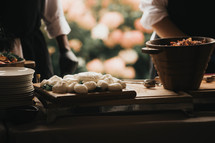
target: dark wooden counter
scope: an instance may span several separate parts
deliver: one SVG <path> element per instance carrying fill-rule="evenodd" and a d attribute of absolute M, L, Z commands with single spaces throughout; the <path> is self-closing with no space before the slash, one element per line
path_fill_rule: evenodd
<path fill-rule="evenodd" d="M 215 109 L 214 92 L 213 85 L 207 86 L 202 86 L 199 91 L 181 92 L 166 91 L 161 87 L 156 87 L 156 89 L 144 89 L 142 84 L 134 85 L 132 84 L 128 87 L 137 90 L 137 96 L 133 99 L 125 99 L 106 101 L 101 101 L 93 103 L 78 104 L 78 106 L 72 106 L 69 108 L 66 106 L 49 104 L 45 109 L 39 101 L 37 106 L 42 109 L 35 120 L 27 123 L 15 124 L 7 121 L 5 125 L 6 131 L 2 125 L 3 132 L 1 137 L 10 143 L 51 143 L 91 142 L 96 143 L 133 142 L 175 142 L 214 142 L 215 122 Z M 207 105 L 209 104 L 214 108 L 195 108 L 196 105 Z M 207 93 L 209 89 L 210 94 Z M 7 135 L 5 139 L 5 134 Z"/>
<path fill-rule="evenodd" d="M 38 121 L 25 124 L 13 125 L 15 124 L 7 124 L 9 137 L 9 143 L 69 143 L 73 142 L 90 143 L 111 143 L 120 142 L 125 143 L 148 142 L 146 143 L 155 142 L 169 142 L 173 143 L 182 142 L 214 142 L 215 140 L 214 136 L 215 128 L 215 112 L 195 112 L 192 117 L 187 115 L 182 112 L 174 112 L 162 112 L 134 114 L 120 115 L 106 115 L 88 116 L 90 115 L 80 116 L 62 117 L 57 120 L 51 124 L 47 124 L 44 122 Z"/>

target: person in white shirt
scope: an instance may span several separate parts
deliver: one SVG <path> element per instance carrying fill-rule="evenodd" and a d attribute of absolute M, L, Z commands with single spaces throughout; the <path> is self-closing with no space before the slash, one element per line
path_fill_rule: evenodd
<path fill-rule="evenodd" d="M 144 12 L 141 19 L 141 23 L 145 28 L 154 30 L 151 39 L 158 38 L 178 37 L 185 36 L 198 36 L 215 38 L 215 21 L 211 18 L 215 17 L 215 1 L 209 0 L 200 1 L 192 0 L 141 0 L 140 5 L 140 9 Z M 215 73 L 215 49 L 207 68 L 206 73 Z M 151 78 L 157 75 L 151 67 Z"/>
<path fill-rule="evenodd" d="M 49 55 L 48 50 L 44 36 L 40 29 L 41 27 L 41 20 L 43 20 L 46 26 L 46 30 L 49 38 L 56 38 L 58 44 L 59 50 L 60 55 L 59 60 L 61 75 L 70 74 L 74 72 L 77 67 L 78 63 L 77 57 L 74 54 L 69 47 L 67 35 L 71 30 L 65 18 L 60 0 L 22 0 L 16 1 L 12 0 L 8 0 L 2 2 L 0 6 L 0 22 L 6 32 L 14 38 L 14 45 L 13 49 L 18 55 L 23 56 L 25 60 L 31 60 L 35 61 L 36 65 L 35 70 L 35 74 L 41 74 L 41 80 L 49 78 L 54 74 L 51 60 Z"/>

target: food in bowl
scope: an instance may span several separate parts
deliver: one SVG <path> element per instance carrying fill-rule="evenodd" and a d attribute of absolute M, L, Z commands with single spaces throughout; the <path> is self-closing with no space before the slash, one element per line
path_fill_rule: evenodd
<path fill-rule="evenodd" d="M 24 59 L 12 53 L 8 52 L 0 52 L 0 64 L 10 64 L 18 62 L 25 60 Z"/>
<path fill-rule="evenodd" d="M 142 48 L 142 52 L 145 53 L 150 54 L 153 63 L 155 68 L 156 69 L 162 84 L 165 89 L 177 91 L 191 90 L 195 90 L 199 89 L 203 77 L 209 62 L 211 54 L 212 54 L 215 47 L 215 39 L 207 37 L 177 37 L 175 38 L 163 38 L 152 40 L 146 42 L 146 47 Z M 177 44 L 174 46 L 169 43 L 173 42 L 174 40 Z M 178 44 L 177 41 L 181 41 Z M 189 46 L 185 46 L 189 43 Z M 192 42 L 197 41 L 199 42 Z"/>
<path fill-rule="evenodd" d="M 189 38 L 180 40 L 177 40 L 177 42 L 170 42 L 170 45 L 173 46 L 186 46 L 199 45 L 207 42 L 206 41 L 205 39 L 204 39 L 200 41 L 201 40 L 192 40 L 192 39 L 190 36 Z"/>

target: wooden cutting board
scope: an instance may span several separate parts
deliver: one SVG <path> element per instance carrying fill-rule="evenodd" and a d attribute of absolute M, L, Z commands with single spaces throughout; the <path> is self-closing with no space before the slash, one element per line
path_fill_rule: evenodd
<path fill-rule="evenodd" d="M 123 99 L 132 99 L 136 97 L 136 91 L 134 90 L 129 89 L 125 89 L 121 91 L 113 91 L 97 92 L 93 92 L 86 94 L 68 93 L 63 94 L 55 93 L 51 92 L 53 91 L 47 91 L 39 87 L 39 83 L 35 84 L 34 83 L 35 91 L 36 92 L 44 98 L 44 99 L 49 101 L 53 103 L 64 104 L 76 104 L 93 102 L 100 101 L 114 100 Z"/>
<path fill-rule="evenodd" d="M 165 110 L 192 110 L 192 97 L 188 94 L 184 92 L 180 92 L 176 93 L 176 92 L 164 89 L 161 85 L 160 87 L 156 86 L 155 88 L 147 88 L 142 84 L 126 84 L 129 89 L 135 90 L 137 94 L 135 98 L 133 99 L 127 99 L 108 101 L 101 101 L 94 103 L 87 103 L 82 105 L 82 107 L 97 106 L 109 107 L 114 106 L 115 109 L 119 108 L 116 106 L 122 106 L 123 110 L 127 108 L 129 108 L 128 110 L 146 111 Z"/>
<path fill-rule="evenodd" d="M 208 83 L 207 82 L 203 80 L 201 84 L 199 89 L 197 90 L 192 91 L 188 91 L 188 95 L 189 94 L 192 96 L 194 104 L 215 104 L 215 81 Z"/>

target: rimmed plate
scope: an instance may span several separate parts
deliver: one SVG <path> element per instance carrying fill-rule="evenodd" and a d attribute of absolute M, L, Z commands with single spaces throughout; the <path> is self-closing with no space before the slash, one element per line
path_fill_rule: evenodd
<path fill-rule="evenodd" d="M 29 87 L 29 88 L 24 89 L 26 88 L 22 88 L 18 90 L 9 90 L 1 91 L 0 96 L 8 95 L 9 97 L 9 95 L 18 94 L 26 93 L 34 91 L 34 88 L 33 87 Z"/>
<path fill-rule="evenodd" d="M 22 84 L 8 85 L 10 84 L 6 85 L 8 84 L 1 86 L 0 84 L 0 91 L 5 90 L 18 90 L 22 88 L 26 88 L 33 87 L 33 84 L 31 83 L 27 83 L 29 84 Z"/>
<path fill-rule="evenodd" d="M 0 78 L 7 77 L 13 77 L 22 76 L 29 75 L 33 75 L 35 71 L 33 69 L 22 67 L 0 67 Z"/>
<path fill-rule="evenodd" d="M 30 89 L 34 89 L 33 85 L 24 85 L 21 87 L 11 87 L 13 86 L 9 87 L 2 87 L 4 88 L 0 87 L 0 92 L 7 92 L 14 91 L 14 90 L 17 91 L 24 91 Z M 0 93 L 0 94 L 1 94 L 2 93 Z"/>
<path fill-rule="evenodd" d="M 24 82 L 18 82 L 4 83 L 0 83 L 0 89 L 7 88 L 18 88 L 27 87 L 33 85 L 33 82 L 31 81 L 26 81 Z"/>

